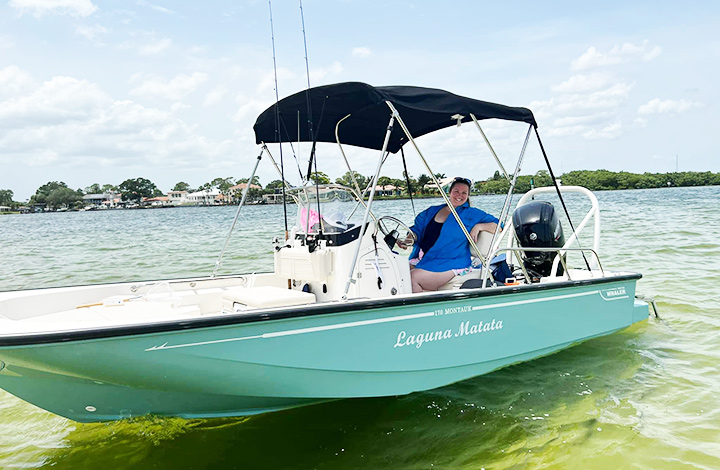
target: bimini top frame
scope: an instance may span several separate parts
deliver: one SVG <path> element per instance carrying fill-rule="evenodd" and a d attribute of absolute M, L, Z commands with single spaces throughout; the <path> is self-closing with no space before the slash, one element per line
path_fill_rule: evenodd
<path fill-rule="evenodd" d="M 389 153 L 395 153 L 409 142 L 413 145 L 430 174 L 434 175 L 414 139 L 434 131 L 472 121 L 476 124 L 504 175 L 510 182 L 510 187 L 500 220 L 508 218 L 509 202 L 521 165 L 531 130 L 537 125 L 530 109 L 496 104 L 459 96 L 443 90 L 408 86 L 374 87 L 360 82 L 348 82 L 313 88 L 290 96 L 274 104 L 259 116 L 254 126 L 257 144 L 261 144 L 299 141 L 337 143 L 343 151 L 341 143 L 372 149 L 381 150 L 381 156 L 371 182 L 363 225 L 366 226 L 381 168 Z M 479 124 L 483 119 L 497 119 L 524 122 L 530 125 L 515 171 L 511 176 L 505 170 Z M 468 239 L 473 251 L 487 264 L 459 217 L 447 196 L 441 191 L 446 203 Z M 358 254 L 356 251 L 345 292 L 348 292 Z M 309 126 L 284 125 L 287 123 L 308 122 Z M 341 151 L 351 173 L 347 159 Z M 439 182 L 433 177 L 435 184 L 439 187 Z M 399 129 L 393 125 L 397 121 Z M 390 112 L 388 123 L 388 107 Z"/>

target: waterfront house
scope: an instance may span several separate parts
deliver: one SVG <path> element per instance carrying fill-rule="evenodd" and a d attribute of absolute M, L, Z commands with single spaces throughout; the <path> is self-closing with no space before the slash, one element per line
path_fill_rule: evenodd
<path fill-rule="evenodd" d="M 187 200 L 188 191 L 169 191 L 168 193 L 169 203 L 172 205 L 181 205 L 189 202 L 188 198 Z"/>
<path fill-rule="evenodd" d="M 381 196 L 387 196 L 400 195 L 403 188 L 392 185 L 386 185 L 382 186 L 378 185 L 375 187 L 376 195 Z"/>
<path fill-rule="evenodd" d="M 157 207 L 160 206 L 166 206 L 170 205 L 170 201 L 168 196 L 158 196 L 160 197 L 144 198 L 143 200 L 143 204 Z"/>
<path fill-rule="evenodd" d="M 449 185 L 454 181 L 454 177 L 449 177 L 445 178 L 439 178 L 438 180 L 444 191 L 448 193 Z M 431 192 L 433 191 L 437 192 L 437 187 L 434 182 L 423 185 L 423 190 L 427 192 Z"/>
<path fill-rule="evenodd" d="M 106 192 L 108 193 L 87 194 L 83 196 L 83 203 L 85 207 L 96 208 L 109 208 L 116 207 L 121 200 L 121 196 L 122 195 L 110 192 Z"/>
<path fill-rule="evenodd" d="M 187 200 L 191 203 L 197 205 L 215 205 L 220 204 L 221 198 L 218 197 L 222 194 L 216 189 L 212 189 L 208 190 L 202 190 L 187 194 Z"/>

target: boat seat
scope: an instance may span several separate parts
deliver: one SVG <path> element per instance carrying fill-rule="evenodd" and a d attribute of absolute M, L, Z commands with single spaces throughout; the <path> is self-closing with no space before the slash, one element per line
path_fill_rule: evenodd
<path fill-rule="evenodd" d="M 327 249 L 320 248 L 310 252 L 307 247 L 285 247 L 275 252 L 274 261 L 274 268 L 276 275 L 289 279 L 298 279 L 306 281 L 324 281 L 331 274 L 333 265 L 332 252 Z"/>
<path fill-rule="evenodd" d="M 234 312 L 255 308 L 265 308 L 282 307 L 310 304 L 316 302 L 316 298 L 314 294 L 306 292 L 278 287 L 270 286 L 260 286 L 256 287 L 237 287 L 229 289 L 222 295 L 223 310 Z"/>
<path fill-rule="evenodd" d="M 482 269 L 478 268 L 470 272 L 465 274 L 459 275 L 455 275 L 452 279 L 442 286 L 437 289 L 439 290 L 446 290 L 459 289 L 462 284 L 466 281 L 470 279 L 480 279 L 482 274 Z"/>

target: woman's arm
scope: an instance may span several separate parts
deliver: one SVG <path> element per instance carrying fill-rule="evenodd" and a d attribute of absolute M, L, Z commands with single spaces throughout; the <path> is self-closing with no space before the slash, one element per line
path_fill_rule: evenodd
<path fill-rule="evenodd" d="M 479 235 L 481 231 L 487 231 L 485 232 L 496 233 L 498 226 L 498 224 L 493 222 L 487 222 L 485 223 L 479 223 L 473 226 L 470 232 L 471 237 L 475 240 L 477 240 Z"/>

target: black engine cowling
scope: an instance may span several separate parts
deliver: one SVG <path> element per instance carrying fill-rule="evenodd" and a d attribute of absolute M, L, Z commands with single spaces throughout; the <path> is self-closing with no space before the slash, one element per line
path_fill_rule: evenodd
<path fill-rule="evenodd" d="M 545 201 L 535 201 L 519 207 L 514 211 L 512 219 L 516 240 L 521 247 L 528 248 L 536 247 L 549 248 L 558 248 L 563 246 L 565 242 L 561 224 L 553 205 Z M 529 251 L 522 254 L 523 262 L 527 270 L 538 277 L 551 275 L 552 263 L 556 252 L 533 252 Z M 559 274 L 562 274 L 562 266 L 560 266 Z"/>

